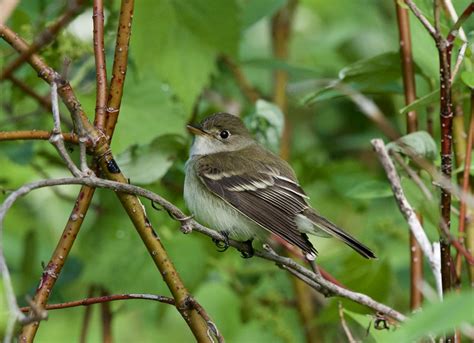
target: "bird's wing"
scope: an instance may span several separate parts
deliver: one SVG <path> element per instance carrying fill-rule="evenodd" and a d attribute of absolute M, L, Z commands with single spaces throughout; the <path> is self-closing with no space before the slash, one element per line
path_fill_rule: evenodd
<path fill-rule="evenodd" d="M 298 231 L 295 217 L 309 207 L 306 201 L 307 197 L 292 175 L 282 175 L 282 171 L 276 167 L 251 158 L 243 158 L 236 154 L 226 155 L 218 154 L 200 157 L 195 166 L 197 175 L 208 190 L 225 201 L 245 216 L 267 230 L 301 249 L 307 254 L 315 255 L 316 251 L 305 234 Z M 216 158 L 221 159 L 219 163 L 214 162 Z M 252 173 L 247 173 L 249 167 Z"/>

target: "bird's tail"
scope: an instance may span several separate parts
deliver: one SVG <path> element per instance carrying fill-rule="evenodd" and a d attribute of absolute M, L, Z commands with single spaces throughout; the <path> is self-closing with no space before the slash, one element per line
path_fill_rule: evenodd
<path fill-rule="evenodd" d="M 366 258 L 376 258 L 375 254 L 367 247 L 363 244 L 328 220 L 312 211 L 308 210 L 303 213 L 304 217 L 305 216 L 319 229 L 330 235 L 335 237 L 341 240 L 361 255 Z"/>

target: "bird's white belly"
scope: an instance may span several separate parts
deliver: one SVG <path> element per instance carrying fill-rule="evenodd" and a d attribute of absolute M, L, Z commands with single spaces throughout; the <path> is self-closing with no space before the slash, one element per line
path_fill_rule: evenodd
<path fill-rule="evenodd" d="M 219 197 L 214 195 L 208 191 L 196 175 L 193 169 L 194 160 L 187 160 L 186 167 L 186 173 L 184 187 L 184 199 L 188 208 L 195 217 L 198 222 L 208 226 L 212 229 L 219 231 L 225 231 L 229 233 L 230 238 L 243 241 L 264 235 L 264 230 L 255 223 L 248 219 Z"/>

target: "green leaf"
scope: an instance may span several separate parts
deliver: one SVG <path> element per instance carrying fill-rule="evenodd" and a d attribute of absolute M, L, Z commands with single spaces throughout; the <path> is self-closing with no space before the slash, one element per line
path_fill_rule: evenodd
<path fill-rule="evenodd" d="M 351 188 L 347 191 L 346 196 L 356 199 L 372 199 L 390 197 L 393 195 L 390 187 L 387 182 L 383 182 L 374 180 L 372 180 L 365 182 L 356 184 L 355 186 Z"/>
<path fill-rule="evenodd" d="M 400 114 L 405 114 L 410 111 L 415 110 L 424 109 L 427 105 L 432 104 L 438 101 L 439 97 L 439 89 L 436 90 L 431 92 L 416 100 L 410 104 L 400 109 Z"/>
<path fill-rule="evenodd" d="M 387 330 L 379 330 L 374 328 L 373 325 L 374 319 L 372 315 L 361 314 L 351 311 L 344 309 L 344 314 L 351 318 L 367 331 L 367 333 L 374 338 L 375 342 L 384 342 L 391 333 Z"/>
<path fill-rule="evenodd" d="M 474 89 L 474 71 L 465 71 L 461 73 L 461 78 L 464 83 L 469 87 L 472 89 L 473 87 Z"/>
<path fill-rule="evenodd" d="M 241 62 L 242 66 L 246 66 L 272 70 L 282 70 L 288 72 L 289 75 L 294 78 L 305 78 L 318 77 L 321 75 L 321 71 L 313 68 L 308 68 L 291 64 L 286 61 L 280 60 L 273 58 L 253 58 Z"/>
<path fill-rule="evenodd" d="M 287 0 L 260 0 L 256 1 L 252 0 L 247 0 L 243 6 L 242 11 L 242 28 L 245 29 L 251 26 L 263 18 L 268 17 L 272 15 L 277 11 L 284 5 L 286 4 Z"/>
<path fill-rule="evenodd" d="M 474 317 L 473 313 L 474 305 L 474 292 L 469 290 L 461 293 L 449 293 L 442 302 L 432 303 L 426 304 L 421 312 L 415 314 L 408 320 L 392 335 L 388 336 L 385 342 L 391 343 L 400 342 L 412 342 L 428 335 L 438 335 L 452 331 L 463 323 L 474 323 Z"/>
<path fill-rule="evenodd" d="M 405 153 L 409 148 L 412 153 L 433 161 L 437 156 L 437 150 L 436 143 L 428 132 L 424 131 L 418 131 L 404 136 L 393 142 L 387 144 L 387 149 L 390 150 L 401 153 Z"/>
<path fill-rule="evenodd" d="M 134 145 L 130 147 L 122 153 L 117 156 L 117 162 L 124 173 L 133 183 L 140 184 L 149 184 L 155 182 L 165 175 L 165 174 L 172 165 L 178 154 L 178 151 L 184 147 L 184 141 L 181 136 L 169 134 L 157 137 L 151 143 L 144 145 Z"/>
<path fill-rule="evenodd" d="M 131 41 L 131 51 L 141 69 L 153 73 L 162 80 L 168 82 L 176 95 L 182 101 L 186 113 L 190 113 L 196 99 L 204 87 L 209 83 L 211 74 L 215 71 L 215 60 L 219 53 L 224 52 L 232 55 L 236 54 L 239 40 L 240 28 L 238 21 L 238 8 L 235 0 L 223 1 L 218 0 L 204 1 L 185 1 L 145 0 L 137 7 L 134 17 L 134 29 Z"/>
<path fill-rule="evenodd" d="M 280 139 L 283 131 L 284 121 L 284 116 L 280 108 L 276 105 L 270 102 L 260 99 L 256 103 L 254 113 L 244 119 L 247 126 L 254 134 L 256 139 L 262 144 L 266 146 L 276 153 L 279 149 Z"/>

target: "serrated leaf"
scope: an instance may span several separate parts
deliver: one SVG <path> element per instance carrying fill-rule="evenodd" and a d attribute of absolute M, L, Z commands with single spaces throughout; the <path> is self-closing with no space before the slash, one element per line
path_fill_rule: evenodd
<path fill-rule="evenodd" d="M 446 332 L 451 332 L 463 323 L 474 323 L 473 309 L 474 307 L 474 292 L 469 290 L 462 293 L 449 293 L 442 302 L 425 304 L 422 311 L 414 315 L 407 321 L 394 333 L 386 338 L 386 342 L 392 343 L 399 342 L 412 342 L 417 340 L 430 334 L 435 335 L 442 334 Z"/>
<path fill-rule="evenodd" d="M 390 197 L 393 195 L 392 191 L 388 183 L 374 180 L 356 184 L 353 188 L 351 188 L 347 191 L 346 196 L 356 199 L 372 199 Z"/>
<path fill-rule="evenodd" d="M 474 71 L 463 71 L 461 74 L 461 79 L 464 83 L 465 84 L 472 89 L 473 87 L 474 89 Z"/>
<path fill-rule="evenodd" d="M 124 173 L 133 183 L 140 184 L 149 184 L 155 182 L 164 176 L 173 163 L 178 153 L 179 149 L 184 146 L 183 137 L 176 135 L 164 135 L 156 138 L 150 144 L 142 145 L 134 145 L 130 147 L 122 153 L 118 155 L 116 159 L 118 164 Z"/>
<path fill-rule="evenodd" d="M 432 161 L 436 159 L 437 154 L 437 150 L 436 143 L 429 133 L 425 131 L 418 131 L 404 136 L 393 142 L 387 144 L 387 149 L 390 150 L 401 153 L 405 153 L 409 149 L 411 154 L 412 153 Z"/>

